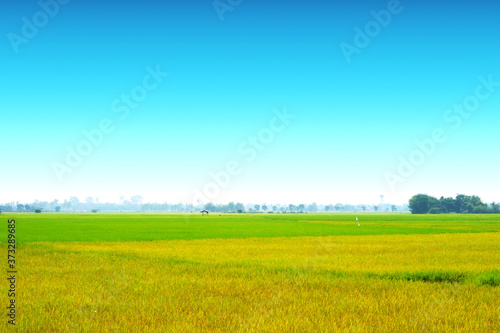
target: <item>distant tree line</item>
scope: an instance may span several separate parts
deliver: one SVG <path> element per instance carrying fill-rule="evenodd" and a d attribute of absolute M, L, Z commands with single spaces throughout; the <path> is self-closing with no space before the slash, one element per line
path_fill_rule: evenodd
<path fill-rule="evenodd" d="M 407 205 L 398 206 L 389 204 L 385 204 L 381 207 L 378 205 L 354 205 L 338 203 L 334 205 L 330 204 L 326 205 L 319 205 L 315 203 L 309 204 L 261 204 L 246 204 L 230 202 L 227 204 L 215 204 L 210 202 L 201 207 L 210 212 L 237 213 L 247 212 L 248 213 L 295 213 L 328 212 L 399 212 L 410 211 Z"/>
<path fill-rule="evenodd" d="M 62 201 L 57 200 L 49 201 L 36 201 L 28 203 L 12 202 L 4 204 L 0 204 L 0 212 L 91 212 L 95 213 L 100 212 L 161 212 L 182 213 L 199 212 L 202 210 L 206 210 L 210 212 L 231 213 L 285 213 L 336 212 L 340 213 L 347 212 L 402 212 L 409 211 L 408 205 L 402 205 L 398 206 L 391 204 L 375 205 L 361 204 L 355 205 L 338 203 L 325 205 L 314 203 L 306 204 L 252 203 L 230 202 L 226 204 L 214 203 L 199 204 L 171 203 L 143 203 L 143 198 L 140 196 L 133 196 L 128 199 L 122 196 L 119 203 L 114 203 L 100 202 L 99 198 L 87 197 L 83 202 L 74 196 Z"/>
<path fill-rule="evenodd" d="M 412 214 L 437 214 L 448 213 L 471 214 L 484 214 L 493 213 L 497 214 L 500 213 L 500 204 L 494 202 L 490 204 L 483 203 L 479 197 L 474 195 L 471 196 L 460 194 L 454 198 L 441 196 L 440 199 L 424 194 L 416 194 L 409 201 L 409 207 Z"/>
<path fill-rule="evenodd" d="M 28 204 L 6 204 L 0 205 L 0 212 L 30 212 L 41 213 L 43 209 L 40 207 L 44 206 L 38 202 L 34 202 L 36 203 Z"/>

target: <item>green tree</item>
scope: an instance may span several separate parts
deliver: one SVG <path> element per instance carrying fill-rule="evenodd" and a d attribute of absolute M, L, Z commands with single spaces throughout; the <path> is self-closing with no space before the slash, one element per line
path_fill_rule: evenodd
<path fill-rule="evenodd" d="M 456 196 L 455 200 L 455 204 L 454 211 L 457 213 L 461 213 L 464 211 L 466 203 L 466 196 L 461 194 L 460 194 Z"/>
<path fill-rule="evenodd" d="M 494 202 L 492 202 L 490 206 L 491 210 L 491 212 L 496 214 L 500 213 L 500 204 L 498 204 Z"/>
<path fill-rule="evenodd" d="M 396 205 L 392 205 L 391 207 L 391 211 L 394 212 L 398 211 L 397 210 L 397 209 Z"/>
<path fill-rule="evenodd" d="M 55 208 L 55 212 L 60 212 L 61 208 L 61 206 L 56 206 Z"/>
<path fill-rule="evenodd" d="M 455 199 L 454 199 L 451 197 L 446 197 L 441 196 L 440 200 L 439 198 L 439 202 L 442 212 L 445 213 L 450 213 L 455 211 Z"/>
<path fill-rule="evenodd" d="M 429 196 L 425 194 L 417 194 L 412 197 L 409 202 L 409 207 L 412 214 L 424 214 L 428 213 L 431 208 L 435 207 L 440 208 L 439 202 L 435 197 Z"/>
<path fill-rule="evenodd" d="M 465 208 L 463 212 L 469 214 L 473 213 L 474 208 L 475 208 L 471 203 L 467 203 L 465 206 Z"/>
<path fill-rule="evenodd" d="M 489 207 L 485 206 L 477 206 L 473 208 L 473 213 L 476 214 L 485 214 L 492 213 L 492 211 Z"/>
<path fill-rule="evenodd" d="M 256 204 L 254 205 L 255 211 L 259 211 L 260 209 L 260 205 Z"/>
<path fill-rule="evenodd" d="M 470 197 L 470 203 L 471 203 L 473 207 L 481 206 L 485 206 L 485 205 L 478 196 L 474 195 Z"/>
<path fill-rule="evenodd" d="M 268 209 L 267 205 L 263 204 L 265 205 L 262 205 L 262 209 L 265 211 L 269 210 Z"/>
<path fill-rule="evenodd" d="M 456 196 L 455 203 L 455 212 L 458 213 L 472 213 L 473 209 L 478 206 L 483 206 L 485 205 L 478 196 L 472 195 L 474 196 L 462 195 L 464 194 L 460 194 Z"/>
<path fill-rule="evenodd" d="M 442 212 L 440 207 L 435 206 L 435 207 L 430 208 L 428 212 L 430 214 L 441 214 Z"/>

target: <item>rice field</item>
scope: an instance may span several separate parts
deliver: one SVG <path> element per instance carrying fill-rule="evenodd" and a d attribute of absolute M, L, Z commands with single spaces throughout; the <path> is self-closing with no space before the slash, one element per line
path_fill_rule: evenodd
<path fill-rule="evenodd" d="M 355 214 L 269 214 L 208 216 L 163 214 L 3 214 L 4 218 L 15 217 L 18 225 L 18 308 L 17 325 L 8 327 L 8 331 L 29 332 L 387 332 L 497 332 L 500 324 L 500 215 L 457 215 L 419 216 L 403 214 L 359 214 L 360 227 L 354 222 Z M 2 247 L 6 247 L 6 232 L 2 230 Z"/>

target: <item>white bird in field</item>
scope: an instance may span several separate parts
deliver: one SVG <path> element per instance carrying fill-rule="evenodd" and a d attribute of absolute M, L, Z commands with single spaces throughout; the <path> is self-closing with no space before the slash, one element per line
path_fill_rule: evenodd
<path fill-rule="evenodd" d="M 358 221 L 358 216 L 357 218 L 356 216 L 356 221 Z M 359 222 L 358 222 L 358 226 L 360 226 Z"/>

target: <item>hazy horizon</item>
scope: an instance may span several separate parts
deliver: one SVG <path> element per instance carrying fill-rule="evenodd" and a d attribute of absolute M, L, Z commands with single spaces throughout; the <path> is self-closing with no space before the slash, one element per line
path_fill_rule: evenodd
<path fill-rule="evenodd" d="M 3 194 L 0 197 L 0 204 L 7 204 L 12 202 L 31 203 L 37 200 L 50 202 L 57 200 L 61 203 L 68 200 L 72 197 L 76 197 L 82 204 L 89 197 L 99 200 L 99 203 L 108 203 L 117 204 L 134 196 L 142 196 L 142 203 L 163 203 L 204 204 L 211 202 L 215 204 L 226 204 L 230 202 L 241 202 L 245 204 L 310 204 L 315 203 L 319 205 L 326 205 L 339 203 L 343 204 L 360 205 L 379 205 L 381 201 L 380 195 L 368 196 L 370 195 L 360 196 L 356 193 L 351 193 L 347 196 L 332 195 L 328 195 L 324 193 L 313 193 L 320 196 L 316 198 L 311 196 L 307 197 L 302 197 L 298 196 L 294 193 L 276 192 L 262 196 L 260 193 L 247 195 L 240 193 L 232 193 L 228 192 L 220 196 L 220 201 L 197 202 L 187 201 L 192 198 L 190 192 L 183 193 L 148 193 L 144 195 L 135 193 L 115 193 L 98 196 L 91 193 L 77 193 L 73 195 L 64 195 L 56 196 L 45 193 L 33 193 L 29 195 L 24 195 L 22 200 L 15 199 L 8 199 L 9 197 Z M 411 196 L 421 193 L 413 193 L 406 200 L 392 196 L 383 196 L 383 204 L 407 205 Z M 477 195 L 474 193 L 422 193 L 430 195 L 438 198 L 442 197 L 454 197 L 459 194 L 472 195 Z M 490 195 L 485 197 L 479 196 L 484 203 L 499 202 L 498 197 L 495 192 Z M 257 195 L 261 195 L 259 198 L 255 199 Z"/>

